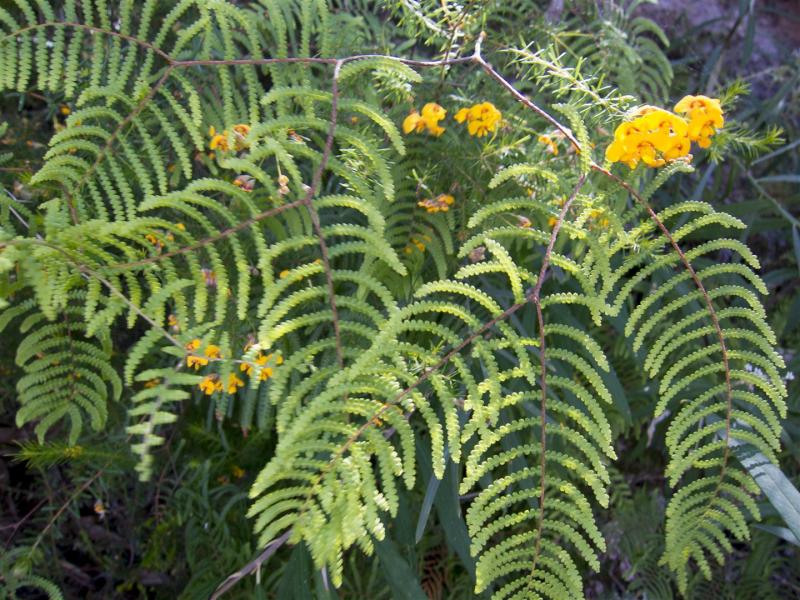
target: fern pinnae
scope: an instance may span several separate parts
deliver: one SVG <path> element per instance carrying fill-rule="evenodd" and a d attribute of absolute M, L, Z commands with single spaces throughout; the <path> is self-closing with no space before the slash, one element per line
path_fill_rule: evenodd
<path fill-rule="evenodd" d="M 756 334 L 750 329 L 732 328 L 730 337 L 726 333 L 730 318 L 742 318 L 757 330 L 766 328 L 764 311 L 754 293 L 736 282 L 737 277 L 764 293 L 763 282 L 749 270 L 758 267 L 758 261 L 745 246 L 723 239 L 704 243 L 684 253 L 677 247 L 677 236 L 668 232 L 661 219 L 693 212 L 702 213 L 675 232 L 681 237 L 710 225 L 741 227 L 737 219 L 726 217 L 701 203 L 687 202 L 669 208 L 657 215 L 651 211 L 653 220 L 685 266 L 686 273 L 675 277 L 665 288 L 642 302 L 631 314 L 626 331 L 631 332 L 651 307 L 662 305 L 639 328 L 633 345 L 640 346 L 659 321 L 682 307 L 691 308 L 690 314 L 667 329 L 672 337 L 659 333 L 648 357 L 650 373 L 663 375 L 656 415 L 664 410 L 670 401 L 689 390 L 691 383 L 722 376 L 724 381 L 688 403 L 670 427 L 668 438 L 670 483 L 674 486 L 683 474 L 692 468 L 709 469 L 711 476 L 703 479 L 702 504 L 691 508 L 667 510 L 667 549 L 662 559 L 677 575 L 680 589 L 686 590 L 689 560 L 693 560 L 707 577 L 711 575 L 707 555 L 721 563 L 730 545 L 726 538 L 727 531 L 739 538 L 747 533 L 736 496 L 731 502 L 729 478 L 747 477 L 731 461 L 730 442 L 737 439 L 752 445 L 774 460 L 777 444 L 775 412 L 781 413 L 783 385 L 776 368 L 782 363 L 767 346 L 756 344 L 757 352 L 737 348 L 736 340 L 747 340 Z M 736 251 L 745 262 L 736 266 L 714 265 L 698 272 L 691 265 L 692 261 L 722 247 Z M 719 342 L 707 348 L 686 353 L 684 349 L 691 340 L 707 333 Z M 717 311 L 713 301 L 730 296 L 742 298 L 748 307 L 735 306 Z M 671 507 L 695 501 L 685 491 L 699 487 L 690 484 L 680 490 L 670 502 Z M 768 401 L 760 400 L 748 406 L 758 408 L 755 414 L 744 413 L 736 407 L 737 403 L 759 397 L 762 392 Z M 677 284 L 692 279 L 697 290 L 669 301 L 681 287 Z M 755 364 L 766 372 L 767 380 L 736 367 L 742 363 Z M 698 334 L 686 327 L 701 319 L 696 315 L 702 315 L 711 321 Z M 704 285 L 718 277 L 726 277 L 731 281 L 707 290 Z M 669 365 L 667 358 L 680 350 L 685 354 Z M 756 393 L 745 392 L 734 387 L 743 384 L 752 386 Z M 675 261 L 658 258 L 653 264 L 664 266 Z M 651 265 L 640 270 L 654 272 Z M 702 308 L 698 311 L 693 305 L 696 301 Z M 722 396 L 722 401 L 714 401 L 717 395 Z"/>

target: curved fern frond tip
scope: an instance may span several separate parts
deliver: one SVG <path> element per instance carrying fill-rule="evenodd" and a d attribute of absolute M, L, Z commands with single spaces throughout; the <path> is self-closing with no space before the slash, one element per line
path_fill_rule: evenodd
<path fill-rule="evenodd" d="M 680 590 L 687 590 L 690 563 L 695 563 L 706 577 L 711 578 L 711 559 L 721 564 L 732 548 L 729 536 L 741 541 L 749 537 L 748 518 L 759 519 L 759 512 L 752 497 L 759 489 L 746 470 L 732 460 L 731 445 L 737 442 L 749 443 L 775 461 L 780 444 L 780 420 L 786 415 L 786 388 L 778 370 L 784 368 L 783 360 L 766 340 L 775 340 L 757 295 L 767 289 L 753 270 L 759 264 L 750 251 L 736 240 L 721 239 L 700 245 L 687 252 L 659 256 L 649 265 L 640 267 L 639 274 L 662 272 L 680 259 L 686 266 L 685 270 L 669 273 L 668 280 L 652 293 L 641 298 L 630 314 L 625 332 L 635 334 L 634 347 L 647 343 L 646 369 L 660 380 L 660 399 L 653 413 L 658 414 L 677 403 L 678 407 L 665 436 L 670 458 L 666 473 L 673 488 L 688 474 L 696 471 L 700 477 L 680 487 L 670 500 L 667 510 L 666 548 L 662 561 L 677 574 Z M 742 227 L 739 221 L 704 204 L 687 202 L 662 211 L 654 220 L 662 225 L 681 218 L 687 222 L 668 236 L 662 229 L 661 244 L 676 247 L 676 239 L 711 226 Z M 733 256 L 728 263 L 714 263 L 705 257 L 723 248 Z M 697 340 L 704 340 L 707 345 L 697 350 Z M 629 282 L 641 279 L 637 273 Z"/>

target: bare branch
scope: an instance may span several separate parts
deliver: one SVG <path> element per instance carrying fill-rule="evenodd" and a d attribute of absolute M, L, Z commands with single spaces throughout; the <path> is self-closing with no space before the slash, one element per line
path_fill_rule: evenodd
<path fill-rule="evenodd" d="M 209 600 L 216 600 L 220 597 L 242 579 L 257 570 L 289 539 L 292 530 L 290 529 L 279 537 L 267 544 L 264 550 L 253 560 L 239 570 L 229 576 L 222 582 L 211 596 Z"/>

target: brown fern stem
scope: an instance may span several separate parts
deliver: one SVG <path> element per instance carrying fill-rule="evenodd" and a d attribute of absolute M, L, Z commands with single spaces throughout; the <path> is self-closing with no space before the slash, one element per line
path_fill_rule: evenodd
<path fill-rule="evenodd" d="M 714 328 L 720 348 L 723 361 L 726 389 L 725 440 L 725 448 L 722 459 L 722 464 L 714 496 L 718 493 L 726 471 L 730 456 L 730 443 L 732 412 L 732 386 L 728 350 L 716 310 L 713 305 L 712 300 L 706 289 L 686 255 L 680 247 L 672 234 L 647 201 L 632 186 L 616 175 L 593 162 L 591 168 L 611 179 L 620 185 L 643 207 L 677 254 L 702 296 Z"/>
<path fill-rule="evenodd" d="M 332 93 L 330 119 L 330 123 L 320 163 L 313 176 L 311 185 L 308 189 L 302 203 L 306 206 L 319 242 L 323 268 L 325 273 L 330 305 L 332 313 L 332 323 L 334 331 L 337 361 L 340 368 L 344 368 L 344 356 L 342 344 L 339 318 L 328 248 L 322 229 L 318 212 L 313 203 L 313 198 L 319 189 L 324 171 L 329 161 L 334 141 L 338 115 L 339 90 L 338 85 L 339 76 L 343 61 L 336 61 L 332 81 Z"/>
<path fill-rule="evenodd" d="M 546 433 L 547 411 L 547 382 L 546 345 L 543 313 L 541 305 L 540 294 L 550 264 L 553 248 L 559 232 L 568 211 L 586 180 L 585 173 L 579 179 L 572 193 L 563 206 L 552 231 L 535 286 L 529 296 L 530 301 L 534 303 L 536 310 L 539 333 L 540 383 L 541 392 L 540 411 L 540 479 L 539 512 L 534 553 L 531 569 L 532 574 L 535 570 L 540 553 L 544 518 L 546 486 L 546 459 L 547 437 Z"/>
<path fill-rule="evenodd" d="M 226 238 L 263 220 L 277 215 L 288 210 L 301 206 L 305 203 L 303 199 L 295 201 L 266 210 L 240 222 L 214 235 L 203 239 L 193 244 L 151 257 L 137 261 L 110 265 L 106 268 L 117 270 L 122 269 L 135 268 L 159 262 L 159 261 L 179 255 L 189 253 Z"/>

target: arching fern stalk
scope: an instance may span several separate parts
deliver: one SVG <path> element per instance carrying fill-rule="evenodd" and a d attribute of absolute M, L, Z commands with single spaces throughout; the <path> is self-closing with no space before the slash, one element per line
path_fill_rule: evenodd
<path fill-rule="evenodd" d="M 660 399 L 653 414 L 659 415 L 677 400 L 676 416 L 672 420 L 665 439 L 671 456 L 666 472 L 673 487 L 693 469 L 702 469 L 702 475 L 678 489 L 667 507 L 667 540 L 663 561 L 677 573 L 682 591 L 688 583 L 687 561 L 695 561 L 707 577 L 711 578 L 710 556 L 721 564 L 732 549 L 728 534 L 739 540 L 748 538 L 747 514 L 758 520 L 760 512 L 751 496 L 760 490 L 746 470 L 732 459 L 731 448 L 736 441 L 750 444 L 774 462 L 780 446 L 781 419 L 786 417 L 785 386 L 778 370 L 786 367 L 772 346 L 777 342 L 754 290 L 766 295 L 768 289 L 752 269 L 760 267 L 757 258 L 739 240 L 712 238 L 681 255 L 673 251 L 646 264 L 634 255 L 622 261 L 612 279 L 627 280 L 615 302 L 616 313 L 623 299 L 644 281 L 682 261 L 694 266 L 673 274 L 641 298 L 626 323 L 626 334 L 634 335 L 633 346 L 636 351 L 648 341 L 645 368 L 660 381 Z M 661 231 L 657 246 L 669 246 L 712 226 L 743 229 L 744 223 L 701 202 L 679 203 L 661 212 L 641 232 L 654 228 L 653 222 L 667 224 L 679 216 L 686 222 L 668 236 Z M 722 249 L 741 259 L 720 263 L 707 257 Z"/>
<path fill-rule="evenodd" d="M 606 405 L 614 401 L 604 382 L 609 363 L 586 323 L 623 315 L 634 350 L 646 349 L 645 368 L 662 386 L 656 415 L 680 402 L 667 434 L 670 483 L 683 482 L 669 502 L 665 559 L 684 590 L 692 561 L 709 575 L 709 556 L 721 561 L 734 538 L 747 536 L 746 510 L 756 517 L 753 482 L 731 459 L 730 442 L 746 441 L 774 460 L 785 404 L 774 340 L 754 290 L 765 293 L 753 254 L 738 241 L 713 236 L 716 227 L 741 227 L 741 223 L 703 203 L 682 202 L 657 212 L 646 203 L 668 176 L 691 168 L 682 160 L 665 167 L 640 194 L 637 170 L 627 181 L 594 162 L 589 131 L 624 112 L 628 100 L 539 53 L 517 52 L 522 79 L 540 77 L 558 99 L 571 130 L 520 92 L 480 54 L 481 35 L 472 56 L 425 61 L 359 55 L 334 57 L 330 26 L 332 17 L 322 0 L 266 0 L 243 8 L 217 1 L 185 0 L 171 5 L 66 1 L 63 5 L 18 0 L 14 10 L 0 9 L 0 84 L 4 90 L 44 89 L 62 94 L 75 107 L 31 182 L 48 199 L 32 210 L 5 194 L 0 200 L 4 311 L 0 327 L 16 323 L 24 338 L 18 349 L 21 424 L 36 419 L 39 438 L 64 417 L 70 419 L 70 441 L 78 440 L 85 417 L 96 431 L 104 427 L 109 400 L 121 397 L 120 379 L 109 363 L 111 328 L 141 327 L 125 358 L 123 378 L 131 392 L 130 425 L 142 480 L 151 476 L 151 451 L 197 385 L 211 397 L 220 420 L 238 413 L 242 428 L 264 427 L 273 409 L 278 447 L 252 485 L 250 514 L 261 541 L 304 543 L 337 585 L 342 582 L 344 553 L 354 545 L 370 555 L 400 507 L 399 480 L 409 488 L 416 484 L 415 427 L 430 437 L 434 476 L 442 478 L 448 460 L 462 464 L 461 492 L 476 492 L 466 510 L 472 553 L 477 557 L 476 588 L 500 598 L 573 598 L 583 596 L 582 570 L 606 547 L 592 512 L 608 503 L 608 461 L 616 459 Z M 403 115 L 385 108 L 424 79 L 412 68 L 459 66 L 481 72 L 509 97 L 503 109 L 509 123 L 557 130 L 567 159 L 547 162 L 541 144 L 518 150 L 516 141 L 486 156 L 479 144 L 467 187 L 427 161 L 460 142 L 452 131 L 424 145 L 406 142 L 396 127 Z M 420 164 L 464 196 L 444 213 L 422 210 Z M 721 249 L 742 260 L 715 261 Z M 512 128 L 497 127 L 498 140 L 512 135 Z"/>

